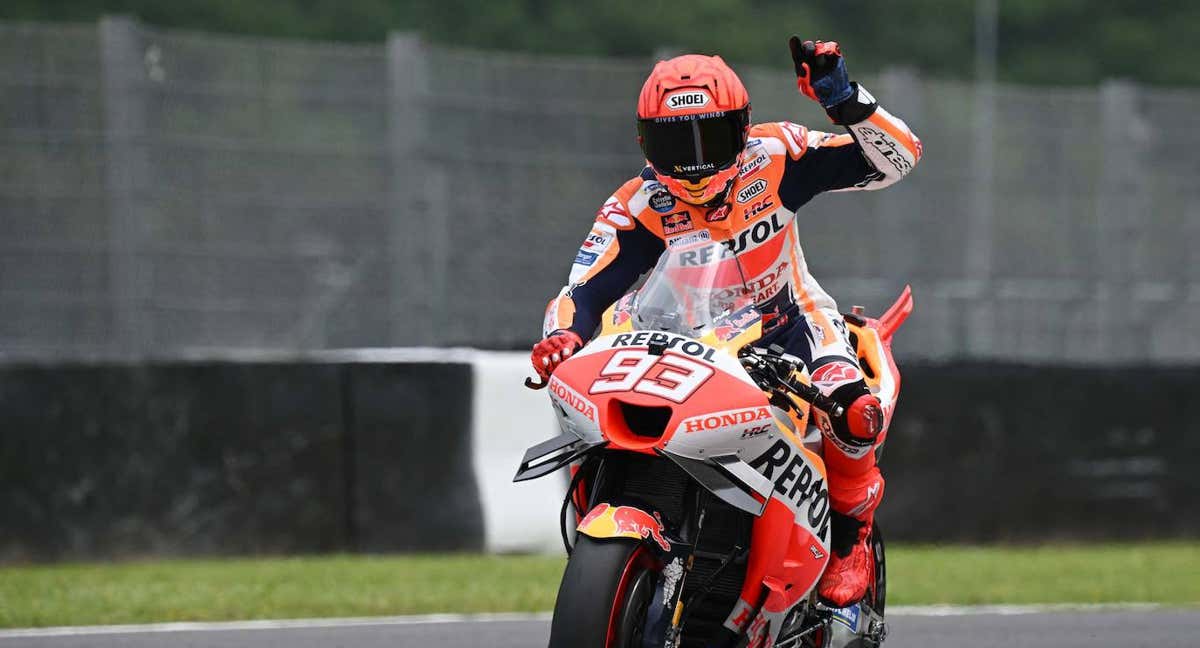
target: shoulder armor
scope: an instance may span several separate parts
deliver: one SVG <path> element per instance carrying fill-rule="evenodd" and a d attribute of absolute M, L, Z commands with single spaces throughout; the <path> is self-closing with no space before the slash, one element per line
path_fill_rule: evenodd
<path fill-rule="evenodd" d="M 796 160 L 803 156 L 808 147 L 808 129 L 801 125 L 785 121 L 760 124 L 754 125 L 750 132 L 750 137 L 760 139 L 760 145 L 767 149 L 770 155 L 782 155 L 786 153 L 791 159 Z"/>

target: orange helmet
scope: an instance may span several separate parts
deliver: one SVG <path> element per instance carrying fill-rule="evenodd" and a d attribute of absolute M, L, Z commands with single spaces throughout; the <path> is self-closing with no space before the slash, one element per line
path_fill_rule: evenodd
<path fill-rule="evenodd" d="M 750 124 L 750 106 L 747 90 L 733 71 L 719 56 L 685 55 L 657 63 L 641 90 L 638 102 L 638 139 L 647 160 L 660 182 L 676 197 L 693 204 L 705 204 L 722 195 L 738 173 L 739 161 L 747 140 Z"/>

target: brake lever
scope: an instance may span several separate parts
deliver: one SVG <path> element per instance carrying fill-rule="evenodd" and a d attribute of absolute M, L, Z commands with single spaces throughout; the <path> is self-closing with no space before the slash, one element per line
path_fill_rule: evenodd
<path fill-rule="evenodd" d="M 753 368 L 764 373 L 769 370 L 773 379 L 799 398 L 820 409 L 830 416 L 839 417 L 844 413 L 844 407 L 822 393 L 816 386 L 799 382 L 792 377 L 799 363 L 799 359 L 785 353 L 783 348 L 777 345 L 773 345 L 766 350 L 751 347 L 741 359 L 745 365 L 749 361 Z"/>
<path fill-rule="evenodd" d="M 546 388 L 548 385 L 548 380 L 543 380 L 540 382 L 535 382 L 532 378 L 526 377 L 524 381 L 525 387 L 534 390 L 540 390 Z"/>
<path fill-rule="evenodd" d="M 830 397 L 826 396 L 814 385 L 801 383 L 797 381 L 788 381 L 787 385 L 797 396 L 823 411 L 828 415 L 832 417 L 841 417 L 844 413 L 844 408 Z"/>

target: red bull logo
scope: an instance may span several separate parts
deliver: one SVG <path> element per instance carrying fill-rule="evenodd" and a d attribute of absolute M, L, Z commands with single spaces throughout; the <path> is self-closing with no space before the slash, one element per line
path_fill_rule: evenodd
<path fill-rule="evenodd" d="M 645 539 L 652 540 L 664 551 L 670 551 L 671 545 L 663 535 L 664 526 L 658 515 L 651 515 L 635 507 L 627 506 L 612 506 L 606 503 L 598 504 L 576 527 L 580 533 L 597 538 L 627 537 L 634 539 Z"/>
<path fill-rule="evenodd" d="M 675 234 L 693 229 L 690 217 L 687 212 L 679 212 L 661 217 L 664 235 L 670 235 Z"/>

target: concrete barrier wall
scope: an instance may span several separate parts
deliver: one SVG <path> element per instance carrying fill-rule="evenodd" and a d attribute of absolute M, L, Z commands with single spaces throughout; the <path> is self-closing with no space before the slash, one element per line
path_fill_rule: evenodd
<path fill-rule="evenodd" d="M 0 560 L 77 559 L 142 555 L 441 550 L 560 551 L 556 518 L 565 480 L 549 477 L 522 485 L 509 481 L 525 448 L 557 433 L 546 396 L 520 387 L 527 363 L 525 354 L 440 350 L 326 353 L 300 358 L 241 357 L 140 363 L 12 364 L 0 368 Z M 895 423 L 882 459 L 889 486 L 880 515 L 890 538 L 909 541 L 983 541 L 1200 536 L 1200 429 L 1190 401 L 1200 382 L 1200 370 L 1140 368 L 1075 370 L 974 364 L 908 366 Z"/>

